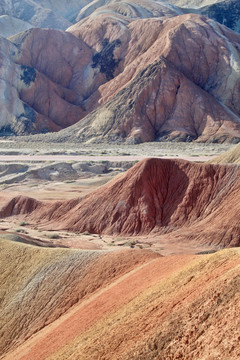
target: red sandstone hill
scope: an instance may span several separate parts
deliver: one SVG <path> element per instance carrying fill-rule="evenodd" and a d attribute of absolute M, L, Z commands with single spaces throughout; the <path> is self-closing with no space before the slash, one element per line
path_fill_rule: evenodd
<path fill-rule="evenodd" d="M 12 37 L 11 41 L 1 38 L 0 71 L 1 86 L 4 101 L 1 107 L 3 121 L 1 125 L 2 134 L 20 134 L 57 131 L 77 123 L 76 127 L 70 128 L 54 136 L 45 137 L 50 140 L 61 141 L 68 139 L 72 141 L 102 141 L 106 140 L 136 142 L 163 139 L 210 141 L 226 141 L 237 142 L 240 137 L 239 83 L 240 79 L 238 65 L 240 35 L 213 21 L 201 16 L 192 14 L 173 16 L 174 10 L 161 3 L 139 1 L 134 1 L 135 6 L 112 3 L 84 18 L 65 32 L 47 29 L 33 29 Z"/>
<path fill-rule="evenodd" d="M 165 234 L 168 239 L 196 241 L 201 244 L 212 245 L 223 247 L 240 245 L 240 222 L 239 218 L 240 202 L 240 169 L 238 165 L 219 165 L 192 163 L 181 160 L 148 159 L 139 162 L 125 173 L 107 184 L 84 197 L 62 202 L 48 203 L 43 203 L 21 196 L 13 199 L 2 207 L 0 213 L 2 217 L 21 214 L 27 214 L 28 219 L 45 228 L 54 230 L 63 229 L 82 232 L 87 231 L 91 233 L 106 234 L 138 235 L 152 233 Z"/>

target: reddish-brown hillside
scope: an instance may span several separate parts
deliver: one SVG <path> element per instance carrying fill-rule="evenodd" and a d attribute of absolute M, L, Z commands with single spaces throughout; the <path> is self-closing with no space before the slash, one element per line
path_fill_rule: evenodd
<path fill-rule="evenodd" d="M 159 3 L 151 2 L 152 10 L 148 10 L 147 2 L 139 1 L 139 7 L 111 4 L 81 20 L 65 32 L 47 29 L 31 29 L 15 36 L 8 40 L 0 38 L 1 47 L 0 62 L 0 89 L 3 95 L 3 103 L 1 107 L 3 121 L 0 130 L 4 134 L 14 133 L 18 135 L 61 130 L 77 123 L 77 126 L 53 136 L 45 136 L 47 140 L 61 141 L 65 140 L 78 141 L 126 141 L 131 143 L 167 139 L 229 142 L 237 142 L 240 138 L 240 123 L 239 90 L 240 74 L 238 65 L 240 53 L 239 48 L 240 35 L 202 16 L 191 14 L 173 16 L 174 10 Z M 128 17 L 128 10 L 132 15 Z"/>
<path fill-rule="evenodd" d="M 240 201 L 240 168 L 236 165 L 217 165 L 197 163 L 191 163 L 183 160 L 147 159 L 138 163 L 130 169 L 126 173 L 84 197 L 62 202 L 46 203 L 37 202 L 32 199 L 20 196 L 3 205 L 0 213 L 2 217 L 25 213 L 35 223 L 52 230 L 61 229 L 84 232 L 111 234 L 137 235 L 153 233 L 164 234 L 168 237 L 173 237 L 179 240 L 183 239 L 196 240 L 202 244 L 211 244 L 219 246 L 240 246 L 240 223 L 239 219 Z"/>
<path fill-rule="evenodd" d="M 64 249 L 56 248 L 52 249 L 28 245 L 0 238 L 1 251 L 0 256 L 1 271 L 0 278 L 1 283 L 0 296 L 0 316 L 1 320 L 0 339 L 0 356 L 23 342 L 32 335 L 52 322 L 63 314 L 71 307 L 82 299 L 88 297 L 99 289 L 108 285 L 126 273 L 160 256 L 145 250 L 122 250 L 117 252 Z"/>
<path fill-rule="evenodd" d="M 1 289 L 2 294 L 7 289 L 2 307 L 4 330 L 1 342 L 7 344 L 2 353 L 3 360 L 64 360 L 68 359 L 145 360 L 164 359 L 168 360 L 191 359 L 198 360 L 207 359 L 216 360 L 220 359 L 238 360 L 240 355 L 239 336 L 240 316 L 239 318 L 240 272 L 239 249 L 226 249 L 210 255 L 188 255 L 161 257 L 141 250 L 101 253 L 71 250 L 41 249 L 20 244 L 16 247 L 11 244 L 2 241 L 4 252 L 1 252 L 1 275 L 4 285 Z M 78 301 L 69 309 L 73 300 Z M 30 339 L 26 338 L 36 331 Z M 35 327 L 42 324 L 43 328 Z M 12 261 L 9 267 L 9 257 Z M 57 314 L 58 319 L 53 321 Z"/>

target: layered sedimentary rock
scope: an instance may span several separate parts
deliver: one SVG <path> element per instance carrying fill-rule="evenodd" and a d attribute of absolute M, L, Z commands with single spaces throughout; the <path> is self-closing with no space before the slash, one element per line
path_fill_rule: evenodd
<path fill-rule="evenodd" d="M 188 255 L 161 257 L 156 254 L 142 250 L 125 250 L 108 252 L 61 249 L 45 249 L 1 239 L 0 263 L 1 267 L 1 316 L 1 355 L 4 360 L 34 360 L 93 359 L 102 358 L 110 360 L 119 359 L 131 360 L 163 358 L 167 359 L 192 358 L 199 360 L 205 358 L 216 360 L 220 358 L 237 359 L 240 355 L 238 332 L 232 330 L 240 327 L 239 311 L 240 279 L 238 249 L 226 249 L 210 255 Z"/>
<path fill-rule="evenodd" d="M 239 118 L 220 105 L 213 96 L 209 95 L 180 72 L 163 58 L 147 67 L 137 75 L 132 82 L 116 94 L 114 98 L 90 114 L 82 121 L 71 127 L 51 137 L 55 141 L 84 141 L 88 140 L 101 141 L 125 141 L 131 144 L 135 144 L 153 140 L 188 141 L 195 140 L 205 142 L 211 142 L 238 141 L 240 133 L 239 128 Z"/>
<path fill-rule="evenodd" d="M 1 217 L 23 214 L 28 214 L 28 219 L 45 227 L 52 230 L 61 229 L 102 234 L 141 235 L 150 233 L 167 234 L 166 237 L 173 238 L 179 241 L 183 239 L 203 244 L 223 247 L 240 245 L 239 200 L 240 193 L 239 166 L 231 165 L 217 165 L 192 163 L 181 160 L 148 159 L 140 162 L 130 169 L 126 173 L 83 198 L 78 198 L 68 201 L 45 204 L 30 198 L 19 196 L 2 206 L 0 213 Z"/>
<path fill-rule="evenodd" d="M 65 313 L 69 308 L 88 295 L 100 288 L 107 285 L 133 268 L 160 256 L 146 251 L 121 251 L 117 254 L 104 251 L 87 251 L 64 249 L 57 248 L 53 249 L 27 245 L 20 243 L 0 238 L 1 250 L 1 304 L 0 313 L 1 317 L 0 346 L 1 355 L 26 339 Z"/>
<path fill-rule="evenodd" d="M 81 9 L 77 17 L 76 18 L 76 22 L 88 17 L 91 13 L 95 17 L 105 12 L 109 13 L 113 15 L 118 14 L 122 15 L 128 18 L 141 18 L 164 17 L 169 17 L 176 16 L 182 14 L 182 10 L 178 8 L 171 5 L 167 2 L 162 1 L 158 1 L 134 0 L 127 1 L 105 0 L 94 0 Z"/>
<path fill-rule="evenodd" d="M 49 139 L 59 141 L 68 139 L 79 141 L 126 141 L 131 143 L 164 139 L 238 142 L 240 138 L 240 125 L 239 88 L 240 84 L 239 47 L 240 36 L 215 22 L 199 15 L 190 14 L 176 16 L 178 11 L 162 3 L 138 1 L 126 3 L 112 2 L 94 11 L 88 16 L 69 28 L 67 32 L 45 29 L 33 29 L 12 37 L 10 42 L 1 38 L 2 45 L 0 74 L 2 91 L 2 135 L 11 133 L 19 135 L 60 130 L 78 122 L 76 127 Z M 90 112 L 89 118 L 82 120 Z"/>
<path fill-rule="evenodd" d="M 81 94 L 79 94 L 71 88 L 71 83 L 80 81 L 84 75 L 83 70 L 91 58 L 91 50 L 70 34 L 51 30 L 33 29 L 18 36 L 18 42 L 15 38 L 15 45 L 7 40 L 2 38 L 0 39 L 1 43 L 1 92 L 2 99 L 1 104 L 2 115 L 1 122 L 1 127 L 2 133 L 9 133 L 22 134 L 38 132 L 55 131 L 67 126 L 79 120 L 84 115 L 84 109 L 79 105 Z M 19 50 L 21 41 L 30 44 L 29 48 Z M 75 60 L 81 55 L 86 58 L 80 63 Z"/>

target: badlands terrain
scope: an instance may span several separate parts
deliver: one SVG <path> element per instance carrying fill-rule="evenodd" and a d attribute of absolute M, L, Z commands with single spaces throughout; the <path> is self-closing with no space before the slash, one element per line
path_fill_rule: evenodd
<path fill-rule="evenodd" d="M 151 143 L 115 146 L 92 145 L 27 143 L 10 141 L 2 141 L 1 146 L 1 207 L 0 211 L 1 279 L 1 319 L 0 348 L 1 358 L 6 360 L 63 359 L 218 359 L 222 356 L 227 359 L 237 360 L 240 356 L 239 337 L 240 254 L 239 249 L 240 240 L 239 199 L 240 192 L 239 171 L 240 145 L 188 143 Z"/>
<path fill-rule="evenodd" d="M 64 12 L 64 0 L 60 3 L 58 9 L 51 1 L 48 10 L 69 19 L 75 14 L 74 23 L 63 31 L 45 24 L 45 28 L 34 27 L 8 37 L 0 37 L 0 79 L 1 99 L 0 108 L 2 116 L 0 126 L 0 135 L 16 135 L 43 134 L 35 137 L 35 141 L 66 142 L 108 142 L 133 144 L 152 141 L 174 141 L 222 142 L 238 143 L 240 138 L 240 110 L 239 101 L 240 69 L 239 65 L 240 51 L 240 35 L 226 26 L 197 12 L 184 11 L 176 6 L 187 4 L 180 3 L 171 4 L 165 1 L 144 0 L 124 1 L 94 1 L 89 3 L 72 0 Z M 21 3 L 13 1 L 12 14 L 7 3 L 1 7 L 5 16 L 17 16 L 19 21 L 41 17 L 39 12 L 44 11 L 43 5 L 47 6 L 48 2 L 34 2 L 22 1 Z M 207 2 L 198 2 L 199 7 Z M 235 10 L 230 12 L 235 15 L 239 19 Z"/>
<path fill-rule="evenodd" d="M 235 0 L 96 0 L 92 1 L 78 0 L 2 0 L 0 4 L 0 276 L 0 360 L 240 360 L 240 192 L 240 16 L 239 1 Z"/>

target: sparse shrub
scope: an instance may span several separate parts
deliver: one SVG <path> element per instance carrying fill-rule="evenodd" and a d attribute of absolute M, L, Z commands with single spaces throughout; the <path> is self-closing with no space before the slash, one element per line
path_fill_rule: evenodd
<path fill-rule="evenodd" d="M 54 233 L 53 234 L 49 234 L 48 237 L 51 239 L 59 239 L 60 237 L 58 234 Z"/>
<path fill-rule="evenodd" d="M 87 231 L 85 231 L 81 234 L 84 235 L 92 235 Z"/>
<path fill-rule="evenodd" d="M 23 229 L 16 229 L 15 232 L 20 233 L 26 233 L 24 234 L 28 233 Z"/>
<path fill-rule="evenodd" d="M 30 225 L 26 222 L 24 221 L 20 223 L 19 226 L 23 226 Z"/>
<path fill-rule="evenodd" d="M 129 246 L 130 248 L 134 248 L 135 246 L 138 242 L 137 240 L 131 240 L 127 242 L 123 245 L 125 246 Z"/>

